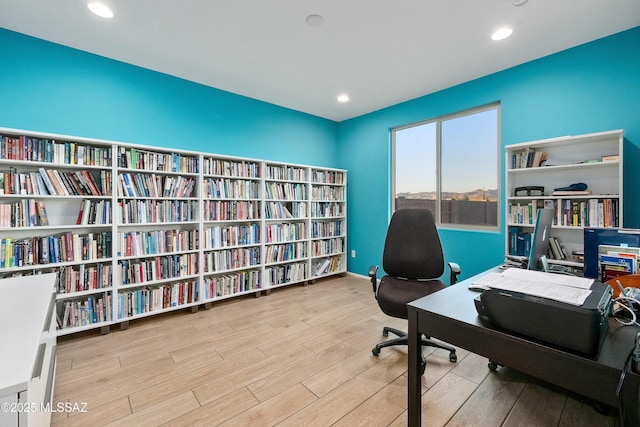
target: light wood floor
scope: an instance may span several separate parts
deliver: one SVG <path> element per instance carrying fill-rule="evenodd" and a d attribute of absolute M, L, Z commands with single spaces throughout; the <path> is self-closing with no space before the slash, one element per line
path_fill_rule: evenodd
<path fill-rule="evenodd" d="M 54 402 L 70 402 L 69 407 L 81 410 L 86 402 L 86 412 L 53 413 L 52 426 L 195 426 L 407 426 L 407 360 L 406 347 L 384 348 L 379 357 L 374 357 L 370 349 L 382 339 L 382 326 L 388 325 L 406 329 L 406 321 L 389 318 L 378 309 L 367 278 L 348 275 L 305 286 L 295 285 L 279 289 L 258 298 L 246 296 L 220 302 L 194 313 L 183 310 L 131 322 L 129 329 L 122 331 L 114 327 L 111 333 L 101 336 L 95 331 L 59 339 Z M 459 349 L 457 364 L 449 363 L 447 351 L 426 349 L 428 369 L 423 378 L 423 426 L 614 426 L 619 424 L 615 417 L 602 415 L 578 397 L 506 368 L 491 373 L 484 358 Z"/>

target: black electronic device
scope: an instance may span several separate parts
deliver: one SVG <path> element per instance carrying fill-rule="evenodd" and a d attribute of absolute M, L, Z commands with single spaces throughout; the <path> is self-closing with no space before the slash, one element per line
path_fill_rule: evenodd
<path fill-rule="evenodd" d="M 608 328 L 613 294 L 610 286 L 595 281 L 591 287 L 592 291 L 582 306 L 578 306 L 516 292 L 494 289 L 483 292 L 475 302 L 478 313 L 488 318 L 492 323 L 500 328 L 592 357 L 596 355 Z"/>
<path fill-rule="evenodd" d="M 531 249 L 529 257 L 528 269 L 533 270 L 546 271 L 547 269 L 545 262 L 550 243 L 550 234 L 555 214 L 555 209 L 544 208 L 546 209 L 538 209 L 534 232 L 533 232 Z"/>
<path fill-rule="evenodd" d="M 523 186 L 521 187 L 516 187 L 514 190 L 514 196 L 540 196 L 544 195 L 544 186 Z"/>

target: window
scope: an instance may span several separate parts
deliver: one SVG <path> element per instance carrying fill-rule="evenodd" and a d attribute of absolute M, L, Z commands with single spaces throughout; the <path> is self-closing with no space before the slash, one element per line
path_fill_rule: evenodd
<path fill-rule="evenodd" d="M 497 104 L 392 130 L 394 177 L 394 208 L 429 208 L 440 225 L 462 228 L 498 229 L 500 157 L 499 125 L 500 109 Z"/>

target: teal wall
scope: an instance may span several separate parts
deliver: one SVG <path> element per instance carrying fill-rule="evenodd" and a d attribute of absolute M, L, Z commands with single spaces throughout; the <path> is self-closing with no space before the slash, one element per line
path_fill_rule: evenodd
<path fill-rule="evenodd" d="M 349 169 L 349 217 L 348 221 L 349 251 L 356 249 L 357 258 L 349 258 L 349 271 L 365 275 L 371 264 L 380 263 L 386 229 L 390 217 L 391 187 L 390 182 L 391 166 L 390 129 L 498 101 L 502 103 L 502 144 L 507 145 L 532 140 L 618 129 L 625 130 L 624 217 L 625 227 L 640 227 L 640 192 L 637 168 L 640 158 L 640 26 L 636 28 L 429 95 L 339 123 L 339 167 Z M 502 262 L 505 246 L 505 225 L 500 232 L 465 231 L 446 229 L 440 230 L 447 260 L 461 263 L 463 279 Z"/>
<path fill-rule="evenodd" d="M 0 126 L 192 150 L 289 162 L 345 168 L 349 170 L 348 206 L 349 212 L 348 228 L 349 250 L 355 249 L 358 257 L 349 259 L 349 271 L 365 275 L 371 264 L 380 263 L 384 237 L 390 214 L 390 129 L 399 126 L 499 101 L 502 105 L 502 145 L 544 138 L 601 131 L 621 128 L 625 130 L 625 226 L 640 227 L 640 204 L 635 167 L 640 159 L 640 53 L 640 31 L 640 27 L 445 90 L 350 120 L 338 123 L 40 40 L 0 28 Z M 504 251 L 505 231 L 495 233 L 443 229 L 441 233 L 447 259 L 461 263 L 465 278 L 500 262 Z"/>
<path fill-rule="evenodd" d="M 0 126 L 158 146 L 331 167 L 337 167 L 337 126 L 335 122 L 220 90 L 5 30 L 0 28 L 0 100 Z"/>

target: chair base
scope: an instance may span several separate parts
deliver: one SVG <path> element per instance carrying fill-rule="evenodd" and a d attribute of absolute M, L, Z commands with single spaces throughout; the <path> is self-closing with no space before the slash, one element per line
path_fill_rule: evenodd
<path fill-rule="evenodd" d="M 383 335 L 388 337 L 389 331 L 398 337 L 377 344 L 372 350 L 373 356 L 379 356 L 381 348 L 398 345 L 408 345 L 408 335 L 403 331 L 393 328 L 384 326 L 383 331 Z M 449 361 L 455 363 L 457 360 L 456 350 L 451 346 L 433 341 L 428 337 L 423 335 L 421 339 L 421 346 L 427 346 L 439 348 L 449 351 Z M 426 359 L 420 350 L 421 362 L 421 374 L 424 374 L 426 367 Z"/>

